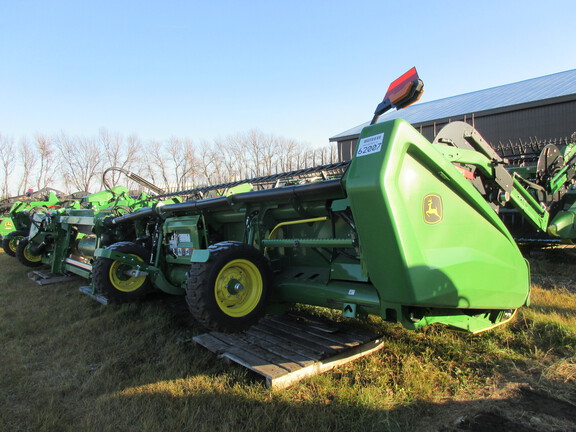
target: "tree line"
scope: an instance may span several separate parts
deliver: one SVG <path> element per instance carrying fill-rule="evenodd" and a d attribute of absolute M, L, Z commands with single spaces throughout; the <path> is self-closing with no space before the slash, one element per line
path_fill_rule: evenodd
<path fill-rule="evenodd" d="M 103 189 L 102 174 L 106 169 L 115 166 L 131 171 L 169 192 L 234 181 L 336 162 L 337 152 L 334 144 L 327 144 L 318 148 L 311 148 L 292 139 L 283 138 L 254 129 L 238 134 L 212 140 L 196 142 L 188 138 L 172 137 L 164 141 L 149 140 L 145 141 L 134 135 L 126 136 L 101 129 L 96 136 L 71 136 L 62 132 L 54 136 L 38 134 L 31 138 L 23 138 L 17 141 L 10 137 L 0 134 L 0 194 L 2 198 L 22 194 L 30 189 L 37 190 L 50 187 L 69 193 L 78 191 L 95 192 Z M 107 174 L 106 181 L 111 186 L 124 185 L 134 190 L 140 190 L 139 186 L 115 170 Z"/>

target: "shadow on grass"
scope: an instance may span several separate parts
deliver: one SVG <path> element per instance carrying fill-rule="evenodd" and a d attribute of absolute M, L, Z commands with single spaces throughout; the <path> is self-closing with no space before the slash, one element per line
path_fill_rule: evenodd
<path fill-rule="evenodd" d="M 437 403 L 418 401 L 388 409 L 363 404 L 361 390 L 357 399 L 345 401 L 339 398 L 320 398 L 313 383 L 295 392 L 287 391 L 273 393 L 245 392 L 234 386 L 225 390 L 195 388 L 194 384 L 182 382 L 181 394 L 176 395 L 172 392 L 154 391 L 147 387 L 129 389 L 106 399 L 100 409 L 118 414 L 104 420 L 89 416 L 84 425 L 90 429 L 106 431 L 110 430 L 143 431 L 149 430 L 208 431 L 338 431 L 343 430 L 368 431 L 446 431 L 501 432 L 573 431 L 576 427 L 575 405 L 541 390 L 534 389 L 526 385 L 516 387 L 508 391 L 502 398 L 460 402 L 452 401 Z M 564 386 L 567 392 L 574 390 Z"/>

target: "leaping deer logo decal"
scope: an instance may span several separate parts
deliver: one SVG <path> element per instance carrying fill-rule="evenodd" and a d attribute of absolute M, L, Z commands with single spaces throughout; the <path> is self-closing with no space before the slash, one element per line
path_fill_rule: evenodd
<path fill-rule="evenodd" d="M 428 224 L 436 224 L 442 221 L 443 217 L 443 210 L 441 197 L 437 194 L 427 194 L 423 200 L 423 211 L 424 221 Z"/>

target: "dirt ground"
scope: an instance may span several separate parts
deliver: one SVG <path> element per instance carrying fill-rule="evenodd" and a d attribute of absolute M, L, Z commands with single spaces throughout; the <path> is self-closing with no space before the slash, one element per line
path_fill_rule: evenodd
<path fill-rule="evenodd" d="M 447 402 L 444 406 L 440 405 L 435 407 L 436 413 L 420 424 L 417 430 L 422 431 L 456 432 L 460 431 L 481 432 L 572 432 L 576 430 L 576 387 L 572 393 L 572 401 L 561 399 L 545 391 L 533 388 L 525 384 L 509 384 L 506 388 L 485 399 L 463 402 Z"/>

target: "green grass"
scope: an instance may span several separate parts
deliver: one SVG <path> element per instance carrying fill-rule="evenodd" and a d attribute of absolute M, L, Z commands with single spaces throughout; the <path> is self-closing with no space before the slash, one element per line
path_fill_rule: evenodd
<path fill-rule="evenodd" d="M 475 337 L 434 326 L 415 332 L 375 319 L 359 324 L 384 335 L 385 347 L 377 353 L 277 392 L 269 391 L 260 380 L 237 366 L 224 363 L 190 340 L 201 331 L 193 326 L 181 298 L 159 296 L 141 304 L 101 306 L 78 292 L 79 282 L 40 287 L 26 278 L 27 270 L 2 252 L 0 266 L 0 431 L 273 431 L 296 430 L 317 431 L 358 430 L 362 431 L 457 430 L 455 419 L 464 416 L 472 421 L 477 413 L 496 411 L 509 420 L 529 428 L 534 416 L 545 420 L 537 430 L 568 430 L 576 426 L 571 418 L 546 417 L 544 412 L 526 415 L 539 407 L 524 404 L 519 388 L 541 391 L 557 402 L 576 403 L 573 389 L 576 382 L 576 291 L 570 279 L 576 269 L 576 264 L 536 261 L 531 264 L 535 275 L 531 307 L 520 310 L 513 323 Z M 339 319 L 338 315 L 314 308 L 313 312 Z"/>

